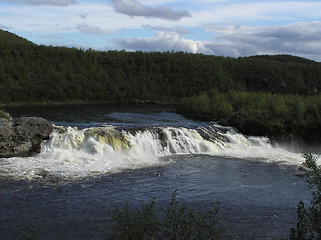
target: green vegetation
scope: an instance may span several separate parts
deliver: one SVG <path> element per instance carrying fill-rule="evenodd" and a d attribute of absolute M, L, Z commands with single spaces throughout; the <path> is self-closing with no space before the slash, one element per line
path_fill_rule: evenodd
<path fill-rule="evenodd" d="M 302 170 L 304 171 L 304 175 L 301 177 L 305 178 L 308 185 L 310 189 L 313 189 L 312 195 L 311 206 L 307 209 L 302 201 L 298 204 L 297 215 L 297 221 L 296 228 L 291 229 L 289 240 L 321 240 L 321 167 L 316 164 L 317 157 L 309 153 L 304 154 L 305 159 Z"/>
<path fill-rule="evenodd" d="M 283 139 L 290 140 L 298 136 L 303 140 L 321 141 L 321 117 L 321 63 L 294 56 L 285 55 L 233 58 L 178 52 L 138 52 L 110 51 L 104 52 L 62 47 L 39 46 L 8 32 L 0 30 L 0 105 L 13 105 L 21 103 L 32 103 L 103 102 L 142 102 L 179 103 L 178 108 L 182 114 L 208 120 L 219 120 L 224 119 L 223 123 L 237 127 L 241 131 L 247 134 L 272 136 Z"/>
<path fill-rule="evenodd" d="M 156 211 L 156 201 L 154 198 L 150 203 L 144 204 L 135 209 L 131 209 L 127 206 L 121 209 L 116 209 L 113 214 L 114 224 L 112 227 L 112 232 L 107 239 L 114 240 L 129 240 L 133 239 L 138 240 L 191 240 L 209 240 L 220 239 L 222 235 L 222 230 L 219 226 L 219 222 L 217 214 L 218 210 L 217 207 L 203 209 L 205 211 L 198 211 L 190 209 L 185 205 L 180 203 L 177 199 L 177 192 L 175 191 L 172 196 L 169 206 L 160 213 Z"/>
<path fill-rule="evenodd" d="M 28 229 L 27 231 L 23 231 L 22 234 L 24 240 L 38 240 L 39 238 L 39 233 L 37 229 L 33 227 L 33 228 Z"/>
<path fill-rule="evenodd" d="M 10 119 L 10 115 L 5 111 L 1 109 L 0 110 L 0 118 L 3 118 L 9 120 Z"/>
<path fill-rule="evenodd" d="M 321 95 L 309 96 L 305 96 L 285 94 L 279 94 L 232 91 L 225 93 L 220 93 L 216 88 L 207 92 L 187 98 L 180 99 L 179 112 L 192 117 L 202 119 L 219 121 L 223 124 L 234 126 L 242 132 L 252 135 L 264 135 L 281 140 L 294 140 L 299 139 L 312 142 L 317 141 L 321 141 Z"/>
<path fill-rule="evenodd" d="M 148 53 L 140 52 L 111 51 L 105 52 L 62 47 L 39 46 L 6 31 L 0 31 L 0 103 L 5 104 L 20 102 L 99 101 L 131 102 L 137 99 L 148 100 L 159 102 L 175 102 L 184 97 L 191 97 L 214 88 L 223 93 L 231 90 L 242 91 L 313 95 L 321 92 L 321 63 L 287 55 L 254 57 L 237 59 L 199 54 L 192 54 L 180 52 L 152 52 Z"/>
<path fill-rule="evenodd" d="M 223 230 L 220 224 L 217 206 L 203 207 L 202 210 L 195 210 L 189 207 L 185 204 L 180 203 L 177 199 L 177 191 L 174 191 L 170 202 L 166 209 L 161 209 L 156 205 L 157 201 L 154 197 L 149 203 L 144 203 L 137 207 L 130 207 L 126 204 L 124 207 L 115 209 L 112 216 L 112 224 L 108 226 L 107 230 L 109 233 L 106 238 L 108 240 L 210 240 L 221 239 L 223 235 Z M 40 239 L 39 231 L 33 227 L 22 233 L 23 240 L 35 240 Z"/>

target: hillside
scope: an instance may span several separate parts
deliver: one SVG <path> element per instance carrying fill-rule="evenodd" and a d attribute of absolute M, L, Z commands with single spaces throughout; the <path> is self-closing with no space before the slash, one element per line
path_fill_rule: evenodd
<path fill-rule="evenodd" d="M 25 39 L 7 31 L 1 30 L 0 31 L 0 47 L 2 48 L 9 47 L 7 46 L 12 47 L 18 45 L 22 46 L 25 45 L 32 45 L 34 44 L 26 39 Z"/>
<path fill-rule="evenodd" d="M 289 63 L 291 62 L 294 63 L 316 63 L 315 61 L 307 59 L 300 57 L 289 55 L 282 54 L 280 55 L 259 55 L 247 57 L 245 58 L 251 58 L 257 60 L 272 60 Z"/>
<path fill-rule="evenodd" d="M 216 87 L 222 93 L 230 90 L 247 91 L 254 91 L 308 95 L 317 94 L 321 91 L 321 64 L 311 61 L 281 61 L 259 57 L 235 59 L 231 58 L 179 52 L 175 53 L 169 52 L 162 53 L 158 52 L 145 53 L 141 52 L 110 51 L 102 52 L 72 48 L 39 46 L 6 31 L 0 31 L 0 103 L 27 102 L 73 101 L 77 100 L 90 101 L 132 101 L 136 99 L 146 99 L 156 101 L 176 101 L 183 97 L 188 97 Z"/>
<path fill-rule="evenodd" d="M 176 103 L 180 112 L 185 115 L 206 120 L 219 121 L 223 124 L 234 126 L 246 134 L 257 135 L 264 135 L 288 141 L 293 141 L 298 138 L 307 141 L 321 141 L 321 63 L 289 55 L 257 56 L 238 58 L 233 58 L 178 52 L 152 52 L 148 53 L 142 52 L 111 51 L 105 52 L 72 48 L 39 46 L 8 32 L 0 31 L 0 104 L 42 102 L 42 103 L 78 101 L 85 102 L 101 101 L 106 102 L 135 102 L 145 100 L 157 102 Z"/>

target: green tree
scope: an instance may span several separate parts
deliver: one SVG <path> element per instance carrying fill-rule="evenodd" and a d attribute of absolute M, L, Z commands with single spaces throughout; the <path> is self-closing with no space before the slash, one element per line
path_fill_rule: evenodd
<path fill-rule="evenodd" d="M 310 153 L 304 153 L 303 155 L 305 159 L 302 170 L 304 171 L 304 175 L 301 177 L 305 178 L 307 184 L 310 189 L 312 189 L 312 197 L 311 204 L 307 209 L 302 201 L 298 204 L 297 216 L 297 223 L 296 228 L 291 229 L 289 240 L 321 240 L 321 167 L 317 165 L 317 157 Z"/>

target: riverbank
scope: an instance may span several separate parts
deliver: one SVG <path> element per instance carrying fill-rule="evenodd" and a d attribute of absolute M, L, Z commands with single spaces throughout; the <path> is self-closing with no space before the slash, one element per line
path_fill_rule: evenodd
<path fill-rule="evenodd" d="M 152 106 L 158 106 L 165 107 L 172 112 L 181 114 L 186 117 L 197 120 L 216 122 L 221 125 L 233 127 L 244 134 L 255 136 L 265 136 L 275 142 L 288 144 L 295 146 L 316 145 L 321 142 L 321 124 L 318 120 L 321 115 L 321 97 L 317 96 L 305 97 L 290 95 L 277 95 L 260 93 L 234 92 L 230 93 L 210 92 L 189 98 L 184 98 L 177 102 L 157 102 L 146 100 L 125 101 L 121 102 L 99 101 L 76 101 L 54 102 L 27 102 L 4 104 L 1 105 L 10 112 L 14 109 L 25 109 L 25 114 L 30 116 L 27 109 L 38 108 L 41 115 L 41 108 L 63 107 L 75 107 L 80 109 L 86 106 L 104 106 L 108 107 L 119 106 L 133 106 L 137 107 Z"/>
<path fill-rule="evenodd" d="M 231 126 L 236 128 L 244 134 L 258 136 L 266 136 L 273 140 L 292 143 L 316 143 L 321 142 L 321 95 L 309 96 L 304 96 L 285 94 L 278 94 L 250 92 L 242 92 L 234 91 L 222 93 L 216 89 L 212 89 L 199 95 L 194 95 L 193 97 L 181 99 L 178 105 L 178 113 L 194 118 L 215 121 L 223 125 Z"/>

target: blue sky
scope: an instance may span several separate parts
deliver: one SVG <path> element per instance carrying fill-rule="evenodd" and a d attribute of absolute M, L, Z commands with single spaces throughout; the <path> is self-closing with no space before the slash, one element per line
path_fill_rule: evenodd
<path fill-rule="evenodd" d="M 0 29 L 6 30 L 28 39 L 35 43 L 45 45 L 91 48 L 99 50 L 158 51 L 182 51 L 234 57 L 262 54 L 290 54 L 321 61 L 321 1 L 317 0 L 299 1 L 292 0 L 288 1 L 220 0 L 195 0 L 191 1 L 169 0 L 11 0 L 0 0 Z"/>

